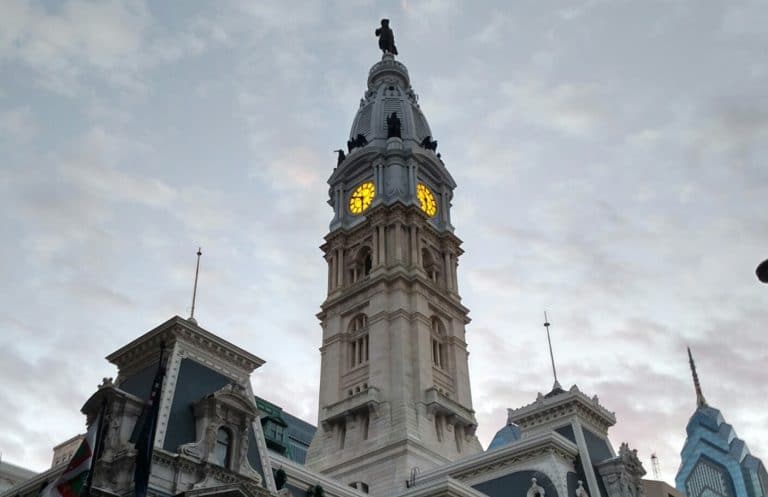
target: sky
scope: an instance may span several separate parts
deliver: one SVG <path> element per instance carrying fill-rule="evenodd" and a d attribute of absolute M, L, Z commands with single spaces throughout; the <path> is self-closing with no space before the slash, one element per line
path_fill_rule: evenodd
<path fill-rule="evenodd" d="M 768 287 L 757 282 L 753 270 L 768 254 L 768 4 L 760 2 L 694 0 L 518 2 L 423 1 L 157 2 L 4 0 L 0 5 L 0 230 L 0 448 L 3 460 L 41 471 L 50 465 L 52 447 L 85 429 L 80 408 L 104 377 L 117 376 L 105 356 L 174 315 L 188 316 L 197 248 L 203 251 L 196 315 L 201 326 L 268 361 L 252 377 L 253 391 L 312 423 L 316 420 L 321 330 L 315 315 L 325 297 L 327 271 L 320 249 L 332 215 L 326 182 L 336 162 L 332 151 L 345 143 L 371 66 L 381 58 L 373 32 L 382 17 L 390 18 L 398 48 L 446 165 L 457 182 L 451 217 L 466 252 L 459 261 L 459 290 L 473 320 L 467 329 L 473 402 L 484 447 L 505 423 L 506 409 L 526 405 L 553 386 L 542 313 L 548 311 L 559 380 L 567 388 L 574 384 L 615 413 L 619 422 L 608 432 L 615 447 L 627 440 L 651 473 L 650 454 L 657 453 L 663 479 L 673 482 L 695 398 L 685 348 L 691 346 L 707 401 L 720 409 L 755 455 L 768 460 Z"/>

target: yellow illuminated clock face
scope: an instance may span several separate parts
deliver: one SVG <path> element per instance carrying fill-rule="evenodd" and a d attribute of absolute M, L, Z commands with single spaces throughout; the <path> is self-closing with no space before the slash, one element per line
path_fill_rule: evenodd
<path fill-rule="evenodd" d="M 365 182 L 358 186 L 352 193 L 349 200 L 349 211 L 354 215 L 359 215 L 369 208 L 375 196 L 375 186 L 373 182 Z"/>
<path fill-rule="evenodd" d="M 419 183 L 417 186 L 416 194 L 421 208 L 429 217 L 433 217 L 437 212 L 437 206 L 435 198 L 433 194 L 426 185 Z"/>

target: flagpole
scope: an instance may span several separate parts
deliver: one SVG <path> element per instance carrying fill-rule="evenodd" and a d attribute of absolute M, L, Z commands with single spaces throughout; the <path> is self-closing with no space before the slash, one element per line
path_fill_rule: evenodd
<path fill-rule="evenodd" d="M 553 391 L 555 389 L 561 388 L 559 383 L 557 377 L 554 358 L 549 329 L 550 324 L 548 320 L 546 310 L 544 314 L 545 319 L 544 326 L 546 330 L 552 367 L 554 379 Z"/>
<path fill-rule="evenodd" d="M 165 343 L 161 342 L 160 358 L 156 375 L 152 387 L 148 404 L 147 415 L 144 420 L 136 446 L 137 451 L 134 472 L 134 497 L 147 497 L 147 493 L 151 471 L 157 425 L 159 414 L 159 406 L 165 372 L 164 361 Z"/>
<path fill-rule="evenodd" d="M 103 437 L 104 423 L 106 415 L 107 400 L 106 395 L 102 398 L 102 402 L 97 417 L 97 430 L 91 463 L 91 467 L 84 486 L 82 497 L 90 497 L 91 493 L 92 483 L 98 457 L 100 456 L 103 444 Z"/>

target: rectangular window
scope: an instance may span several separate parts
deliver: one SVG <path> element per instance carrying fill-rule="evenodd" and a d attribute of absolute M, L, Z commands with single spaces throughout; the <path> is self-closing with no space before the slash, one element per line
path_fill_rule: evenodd
<path fill-rule="evenodd" d="M 284 431 L 284 427 L 272 421 L 267 421 L 265 429 L 265 436 L 269 439 L 282 443 L 283 439 Z"/>

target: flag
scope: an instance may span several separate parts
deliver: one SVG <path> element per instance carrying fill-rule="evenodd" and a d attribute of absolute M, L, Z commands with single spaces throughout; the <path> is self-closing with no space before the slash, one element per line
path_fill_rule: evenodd
<path fill-rule="evenodd" d="M 165 371 L 163 360 L 164 345 L 161 345 L 160 362 L 153 382 L 149 400 L 144 412 L 142 425 L 135 446 L 137 450 L 134 475 L 135 491 L 135 497 L 146 497 L 151 469 L 152 458 L 156 428 L 159 415 L 159 403 Z"/>
<path fill-rule="evenodd" d="M 103 412 L 101 411 L 88 430 L 85 437 L 67 465 L 64 471 L 56 480 L 44 487 L 39 496 L 40 497 L 79 497 L 83 495 L 93 463 L 96 445 Z"/>

